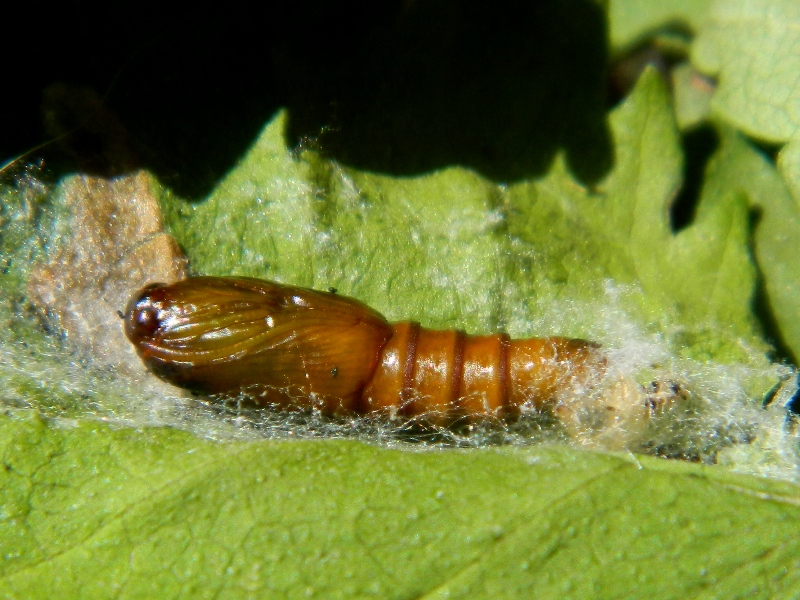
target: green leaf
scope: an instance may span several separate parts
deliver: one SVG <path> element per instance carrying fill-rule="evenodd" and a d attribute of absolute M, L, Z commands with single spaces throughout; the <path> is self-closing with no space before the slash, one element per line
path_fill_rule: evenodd
<path fill-rule="evenodd" d="M 791 193 L 796 205 L 800 206 L 800 143 L 795 142 L 788 144 L 782 148 L 778 158 L 778 166 L 783 177 Z"/>
<path fill-rule="evenodd" d="M 717 0 L 713 5 L 707 26 L 703 28 L 693 48 L 693 61 L 699 69 L 717 77 L 719 85 L 713 100 L 713 108 L 722 117 L 748 134 L 769 142 L 783 142 L 797 136 L 800 123 L 800 87 L 798 87 L 797 74 L 800 70 L 800 4 L 792 0 Z"/>
<path fill-rule="evenodd" d="M 109 598 L 381 597 L 560 598 L 566 597 L 661 597 L 790 598 L 800 593 L 796 564 L 800 520 L 800 486 L 737 476 L 697 465 L 581 452 L 564 448 L 417 453 L 388 450 L 352 442 L 294 442 L 212 443 L 170 429 L 116 429 L 90 423 L 68 426 L 44 422 L 26 412 L 0 416 L 0 499 L 3 557 L 0 567 L 0 585 L 6 598 L 82 597 Z M 652 568 L 666 558 L 670 568 Z"/>
<path fill-rule="evenodd" d="M 800 280 L 800 256 L 797 251 L 797 241 L 800 236 L 800 202 L 790 194 L 784 181 L 773 164 L 744 140 L 742 136 L 729 128 L 722 127 L 720 148 L 711 160 L 705 175 L 703 193 L 715 197 L 738 192 L 746 195 L 752 208 L 759 212 L 754 234 L 754 251 L 763 278 L 767 300 L 784 342 L 797 360 L 800 356 L 800 298 L 797 292 L 797 284 Z M 781 166 L 785 179 L 790 181 L 796 167 L 791 144 L 784 153 Z"/>
<path fill-rule="evenodd" d="M 749 313 L 756 276 L 747 251 L 748 231 L 746 203 L 736 194 L 705 199 L 696 223 L 676 236 L 671 232 L 667 208 L 682 184 L 682 155 L 666 89 L 654 72 L 643 77 L 634 94 L 609 118 L 616 145 L 617 165 L 594 191 L 580 186 L 559 159 L 544 179 L 507 186 L 494 184 L 468 170 L 453 168 L 413 178 L 397 178 L 349 169 L 306 151 L 297 157 L 283 145 L 283 115 L 269 124 L 246 158 L 203 204 L 189 204 L 173 198 L 166 208 L 167 219 L 198 273 L 260 276 L 323 289 L 332 286 L 377 308 L 393 320 L 416 318 L 431 327 L 462 327 L 474 333 L 503 329 L 514 335 L 567 335 L 597 338 L 597 323 L 610 303 L 609 286 L 630 286 L 613 301 L 636 320 L 676 341 L 686 355 L 708 356 L 708 348 L 684 348 L 689 331 L 709 341 L 719 358 L 750 360 L 741 350 L 742 340 L 757 350 L 764 350 Z M 568 303 L 577 308 L 566 318 L 554 318 Z"/>
<path fill-rule="evenodd" d="M 800 204 L 788 191 L 800 171 L 797 161 L 791 160 L 793 143 L 785 152 L 779 175 L 771 164 L 733 131 L 733 125 L 748 134 L 769 142 L 785 142 L 796 138 L 800 116 L 800 94 L 795 73 L 800 69 L 800 26 L 800 7 L 791 0 L 718 0 L 708 4 L 708 17 L 700 18 L 706 3 L 692 3 L 697 12 L 692 19 L 684 2 L 648 4 L 622 2 L 612 3 L 610 14 L 612 37 L 619 31 L 630 37 L 634 31 L 651 33 L 676 17 L 692 23 L 698 35 L 693 47 L 693 62 L 700 69 L 718 78 L 718 84 L 710 100 L 722 138 L 721 148 L 711 161 L 704 184 L 705 193 L 715 196 L 742 194 L 758 218 L 754 228 L 754 252 L 759 274 L 763 279 L 765 300 L 773 335 L 781 347 L 781 353 L 796 359 L 800 354 L 800 322 L 796 289 L 800 273 L 793 240 L 797 240 Z M 700 124 L 705 117 L 709 93 L 702 81 L 693 86 L 693 75 L 685 66 L 673 70 L 677 114 L 684 127 Z"/>
<path fill-rule="evenodd" d="M 636 0 L 612 0 L 609 4 L 609 35 L 611 47 L 617 49 L 629 47 L 638 42 L 645 36 L 653 33 L 660 28 L 677 24 L 685 25 L 696 31 L 701 29 L 713 0 L 670 0 L 655 2 Z"/>
<path fill-rule="evenodd" d="M 682 131 L 686 131 L 703 124 L 708 120 L 714 88 L 712 83 L 706 78 L 701 76 L 687 63 L 681 63 L 672 69 L 671 77 L 676 117 L 679 126 Z"/>

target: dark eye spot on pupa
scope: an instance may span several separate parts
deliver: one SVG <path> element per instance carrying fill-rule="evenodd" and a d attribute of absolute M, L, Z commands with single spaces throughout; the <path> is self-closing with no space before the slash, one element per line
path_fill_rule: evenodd
<path fill-rule="evenodd" d="M 148 303 L 143 303 L 134 309 L 133 318 L 133 326 L 136 333 L 139 337 L 152 337 L 158 329 L 160 325 L 160 321 L 157 310 Z"/>
<path fill-rule="evenodd" d="M 338 367 L 334 366 L 331 370 L 331 376 L 335 378 L 338 374 Z"/>
<path fill-rule="evenodd" d="M 329 293 L 333 294 L 337 294 L 338 291 L 337 288 L 333 287 L 329 287 L 328 289 Z"/>
<path fill-rule="evenodd" d="M 119 313 L 126 321 L 125 326 L 127 337 L 135 343 L 143 339 L 152 338 L 161 325 L 160 312 L 159 308 L 163 299 L 163 294 L 160 290 L 167 286 L 162 283 L 155 283 L 147 286 L 132 298 L 127 307 L 125 314 Z"/>

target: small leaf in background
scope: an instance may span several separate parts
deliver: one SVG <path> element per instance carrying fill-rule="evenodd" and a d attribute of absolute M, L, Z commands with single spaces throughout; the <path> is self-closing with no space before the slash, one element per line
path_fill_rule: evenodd
<path fill-rule="evenodd" d="M 800 233 L 800 203 L 788 194 L 799 165 L 785 158 L 779 173 L 769 161 L 735 132 L 734 127 L 763 142 L 789 143 L 782 154 L 792 155 L 800 122 L 800 89 L 797 84 L 800 11 L 800 5 L 790 0 L 717 0 L 707 3 L 692 3 L 691 9 L 683 2 L 658 3 L 658 7 L 623 1 L 612 2 L 610 13 L 611 37 L 616 48 L 623 48 L 632 41 L 678 23 L 690 26 L 698 36 L 690 48 L 694 67 L 716 79 L 716 86 L 705 91 L 691 84 L 698 79 L 684 63 L 673 70 L 676 115 L 683 129 L 710 123 L 717 131 L 721 141 L 720 148 L 710 161 L 703 190 L 716 194 L 741 194 L 748 202 L 754 217 L 754 256 L 763 285 L 756 300 L 763 305 L 760 315 L 783 356 L 798 361 L 800 350 L 800 297 L 796 291 L 800 285 L 800 264 L 793 246 Z M 705 108 L 710 98 L 711 114 Z"/>
<path fill-rule="evenodd" d="M 778 167 L 791 193 L 796 205 L 800 207 L 800 143 L 790 143 L 783 147 L 778 157 Z"/>
<path fill-rule="evenodd" d="M 640 0 L 610 0 L 609 5 L 609 40 L 612 48 L 617 50 L 630 47 L 640 41 L 646 35 L 651 35 L 660 29 L 677 26 L 687 27 L 696 32 L 702 29 L 712 0 L 662 0 L 658 2 L 644 2 Z"/>
<path fill-rule="evenodd" d="M 711 110 L 711 100 L 716 84 L 708 78 L 700 74 L 687 63 L 681 63 L 672 70 L 671 79 L 674 97 L 676 120 L 681 131 L 686 131 L 707 121 Z"/>
<path fill-rule="evenodd" d="M 711 9 L 708 23 L 702 30 L 693 48 L 692 57 L 694 63 L 700 70 L 718 78 L 719 84 L 713 100 L 713 109 L 728 122 L 738 127 L 751 136 L 771 142 L 784 142 L 798 135 L 800 124 L 800 90 L 797 77 L 800 67 L 800 5 L 794 0 L 717 0 Z"/>
<path fill-rule="evenodd" d="M 775 166 L 744 140 L 740 134 L 728 128 L 721 128 L 721 146 L 709 163 L 704 181 L 704 194 L 743 193 L 758 216 L 754 228 L 754 252 L 763 279 L 767 300 L 783 340 L 796 361 L 800 355 L 800 299 L 797 289 L 800 282 L 800 255 L 797 251 L 797 240 L 800 235 L 800 204 L 791 195 Z"/>

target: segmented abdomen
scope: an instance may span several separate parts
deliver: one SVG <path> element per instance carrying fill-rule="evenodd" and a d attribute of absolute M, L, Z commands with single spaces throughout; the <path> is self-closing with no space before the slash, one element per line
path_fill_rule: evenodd
<path fill-rule="evenodd" d="M 435 331 L 420 327 L 418 323 L 404 322 L 392 325 L 392 336 L 382 350 L 380 363 L 364 392 L 364 405 L 368 411 L 387 410 L 410 416 L 425 414 L 447 418 L 459 415 L 485 416 L 514 414 L 524 404 L 540 410 L 563 389 L 581 382 L 594 369 L 601 368 L 603 360 L 595 345 L 585 341 L 558 337 L 512 340 L 506 335 L 470 336 L 461 331 Z"/>

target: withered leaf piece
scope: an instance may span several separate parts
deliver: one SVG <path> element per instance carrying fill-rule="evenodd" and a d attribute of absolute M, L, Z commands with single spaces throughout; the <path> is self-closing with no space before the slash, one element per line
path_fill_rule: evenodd
<path fill-rule="evenodd" d="M 62 184 L 60 192 L 67 224 L 58 228 L 62 232 L 54 242 L 46 263 L 41 265 L 33 272 L 29 285 L 30 298 L 40 311 L 58 322 L 68 341 L 90 352 L 94 358 L 103 363 L 119 366 L 139 363 L 124 335 L 118 311 L 123 311 L 131 293 L 149 282 L 173 282 L 185 276 L 186 261 L 173 238 L 163 230 L 161 211 L 152 191 L 148 174 L 142 170 L 127 175 L 110 179 L 83 175 L 71 177 Z"/>

